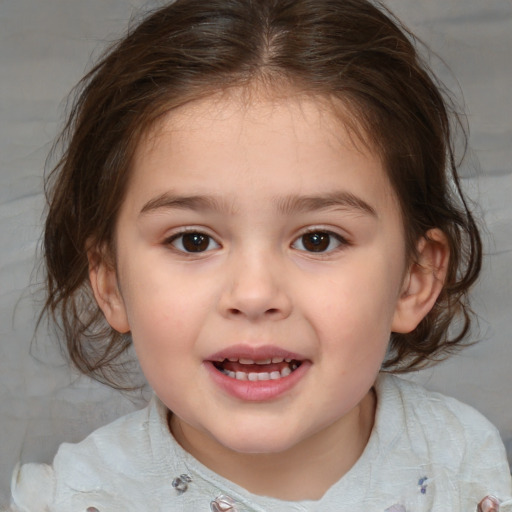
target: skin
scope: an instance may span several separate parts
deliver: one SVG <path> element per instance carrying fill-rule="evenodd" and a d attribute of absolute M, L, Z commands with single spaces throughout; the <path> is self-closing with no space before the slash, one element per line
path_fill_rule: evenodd
<path fill-rule="evenodd" d="M 141 367 L 157 395 L 173 413 L 170 422 L 173 435 L 184 448 L 210 468 L 253 492 L 290 500 L 317 499 L 353 466 L 364 450 L 373 426 L 376 402 L 372 388 L 387 349 L 390 332 L 412 331 L 432 306 L 441 289 L 448 256 L 442 235 L 435 230 L 429 233 L 433 241 L 418 241 L 419 263 L 406 262 L 403 224 L 395 197 L 378 156 L 363 144 L 357 144 L 342 122 L 327 112 L 324 103 L 309 97 L 272 98 L 262 95 L 245 103 L 235 91 L 228 96 L 212 97 L 187 105 L 166 115 L 137 148 L 128 189 L 116 226 L 116 268 L 109 265 L 99 249 L 89 254 L 91 282 L 97 299 L 112 327 L 121 332 L 131 331 Z M 291 388 L 267 399 L 242 398 L 225 391 L 212 377 L 211 355 L 234 348 L 238 350 L 286 350 L 298 355 L 303 363 L 300 376 Z M 204 250 L 189 253 L 190 232 L 203 234 Z M 327 245 L 319 253 L 311 250 L 310 232 L 319 233 Z"/>

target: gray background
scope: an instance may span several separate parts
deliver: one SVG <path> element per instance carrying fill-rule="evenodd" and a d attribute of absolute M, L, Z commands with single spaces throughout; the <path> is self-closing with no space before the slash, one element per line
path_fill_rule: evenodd
<path fill-rule="evenodd" d="M 0 479 L 0 503 L 7 500 L 10 472 L 17 461 L 50 462 L 59 442 L 79 440 L 94 428 L 140 405 L 141 397 L 123 397 L 75 374 L 66 367 L 54 340 L 41 329 L 34 342 L 34 329 L 38 311 L 37 274 L 34 270 L 36 249 L 41 227 L 43 166 L 52 141 L 62 123 L 65 97 L 104 45 L 119 35 L 138 7 L 152 5 L 142 0 L 0 0 Z M 436 368 L 413 376 L 430 387 L 455 396 L 477 407 L 499 427 L 510 453 L 512 449 L 512 344 L 510 340 L 512 323 L 512 0 L 388 0 L 388 5 L 445 60 L 457 78 L 464 95 L 471 132 L 472 163 L 479 162 L 479 172 L 465 170 L 464 184 L 468 192 L 479 204 L 487 226 L 485 237 L 487 258 L 482 279 L 474 294 L 474 306 L 480 317 L 480 343 Z M 450 87 L 458 87 L 457 82 L 439 61 L 433 64 Z"/>

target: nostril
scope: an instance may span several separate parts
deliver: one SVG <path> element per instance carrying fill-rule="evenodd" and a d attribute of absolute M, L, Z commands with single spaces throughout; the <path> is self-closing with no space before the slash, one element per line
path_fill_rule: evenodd
<path fill-rule="evenodd" d="M 270 308 L 266 310 L 263 312 L 267 315 L 271 316 L 275 316 L 279 314 L 280 310 L 277 308 Z M 239 316 L 244 314 L 242 310 L 235 308 L 229 308 L 228 313 L 232 316 Z"/>

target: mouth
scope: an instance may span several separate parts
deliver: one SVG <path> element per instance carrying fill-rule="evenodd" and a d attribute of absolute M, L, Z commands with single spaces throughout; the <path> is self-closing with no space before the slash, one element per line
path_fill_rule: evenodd
<path fill-rule="evenodd" d="M 302 364 L 301 360 L 277 356 L 272 358 L 260 359 L 239 358 L 235 357 L 226 358 L 221 361 L 211 361 L 215 369 L 232 379 L 242 381 L 252 381 L 250 382 L 277 380 L 283 379 L 289 376 L 299 368 Z"/>
<path fill-rule="evenodd" d="M 205 366 L 214 383 L 224 392 L 238 400 L 245 402 L 260 402 L 272 401 L 290 392 L 304 379 L 312 365 L 312 361 L 299 354 L 290 352 L 279 347 L 270 345 L 256 347 L 245 344 L 238 344 L 230 347 L 210 356 L 205 362 Z"/>

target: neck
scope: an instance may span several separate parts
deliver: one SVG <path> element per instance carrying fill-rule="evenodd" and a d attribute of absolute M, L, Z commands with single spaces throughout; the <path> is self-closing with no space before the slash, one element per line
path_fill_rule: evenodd
<path fill-rule="evenodd" d="M 255 494 L 269 496 L 287 501 L 316 500 L 320 499 L 330 487 L 352 468 L 362 454 L 370 436 L 374 421 L 376 400 L 372 389 L 361 402 L 347 415 L 288 450 L 280 453 L 258 454 L 239 453 L 228 449 L 218 443 L 206 434 L 191 429 L 175 416 L 171 416 L 169 424 L 173 435 L 183 448 L 211 470 Z"/>

